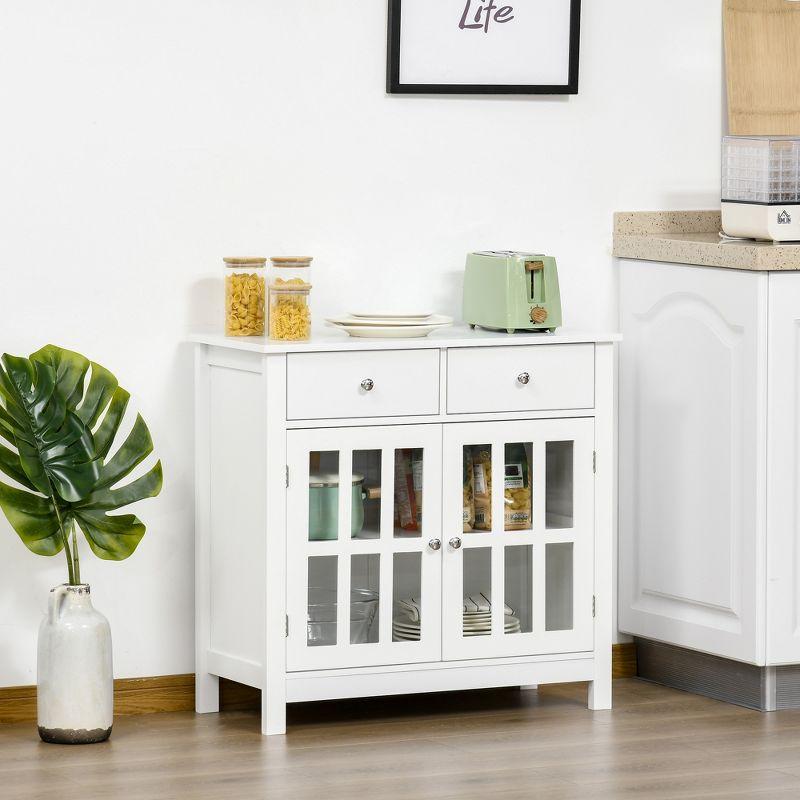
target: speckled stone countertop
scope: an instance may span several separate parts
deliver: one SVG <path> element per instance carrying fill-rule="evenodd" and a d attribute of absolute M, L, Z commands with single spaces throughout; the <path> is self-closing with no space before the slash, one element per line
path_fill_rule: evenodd
<path fill-rule="evenodd" d="M 739 240 L 727 240 L 720 238 L 721 222 L 719 211 L 672 211 L 668 212 L 619 212 L 614 215 L 613 255 L 623 258 L 759 271 L 800 270 L 800 244 L 787 244 Z"/>

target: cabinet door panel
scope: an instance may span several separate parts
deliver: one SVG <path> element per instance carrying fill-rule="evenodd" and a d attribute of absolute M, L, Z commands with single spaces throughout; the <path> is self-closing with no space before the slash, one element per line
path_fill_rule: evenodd
<path fill-rule="evenodd" d="M 763 629 L 759 630 L 764 601 L 763 568 L 766 508 L 764 498 L 765 453 L 763 431 L 766 394 L 766 275 L 730 270 L 622 261 L 622 323 L 620 417 L 619 629 L 624 632 L 753 663 L 764 663 Z"/>
<path fill-rule="evenodd" d="M 769 277 L 769 330 L 770 352 L 769 358 L 768 465 L 768 488 L 767 603 L 767 664 L 800 664 L 800 279 L 797 273 L 778 274 L 773 273 Z"/>
<path fill-rule="evenodd" d="M 592 464 L 594 422 L 590 419 L 448 424 L 444 426 L 443 466 L 444 470 L 443 658 L 449 660 L 590 651 L 593 647 L 592 605 L 593 585 L 594 495 Z"/>
<path fill-rule="evenodd" d="M 288 615 L 287 668 L 292 671 L 434 661 L 441 659 L 441 551 L 434 546 L 441 537 L 441 425 L 421 425 L 289 431 L 287 441 L 289 476 L 287 504 Z"/>

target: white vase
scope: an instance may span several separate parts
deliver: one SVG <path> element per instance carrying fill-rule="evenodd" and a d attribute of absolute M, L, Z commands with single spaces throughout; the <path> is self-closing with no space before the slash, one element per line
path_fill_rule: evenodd
<path fill-rule="evenodd" d="M 37 680 L 38 726 L 40 737 L 47 743 L 82 744 L 104 741 L 110 736 L 113 722 L 113 680 L 111 634 L 108 620 L 92 607 L 89 585 L 62 585 L 51 590 L 47 615 L 40 625 L 38 643 Z"/>

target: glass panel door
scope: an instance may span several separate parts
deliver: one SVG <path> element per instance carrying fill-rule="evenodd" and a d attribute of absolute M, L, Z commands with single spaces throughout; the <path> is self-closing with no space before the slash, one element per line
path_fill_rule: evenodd
<path fill-rule="evenodd" d="M 447 424 L 444 431 L 443 480 L 443 656 L 446 660 L 586 651 L 593 649 L 592 607 L 593 577 L 594 498 L 592 465 L 594 424 L 592 419 L 560 419 L 554 420 Z"/>
<path fill-rule="evenodd" d="M 294 430 L 288 433 L 287 546 L 289 634 L 287 644 L 287 664 L 290 671 L 432 661 L 441 659 L 441 426 L 434 425 L 406 426 Z"/>

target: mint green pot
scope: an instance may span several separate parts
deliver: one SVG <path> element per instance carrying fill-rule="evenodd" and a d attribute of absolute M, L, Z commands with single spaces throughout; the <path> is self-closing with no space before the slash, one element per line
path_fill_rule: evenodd
<path fill-rule="evenodd" d="M 339 478 L 334 474 L 311 474 L 309 484 L 309 541 L 337 540 L 338 534 Z M 359 535 L 364 527 L 364 500 L 380 497 L 380 489 L 364 489 L 364 475 L 353 474 L 351 491 L 351 538 Z"/>

